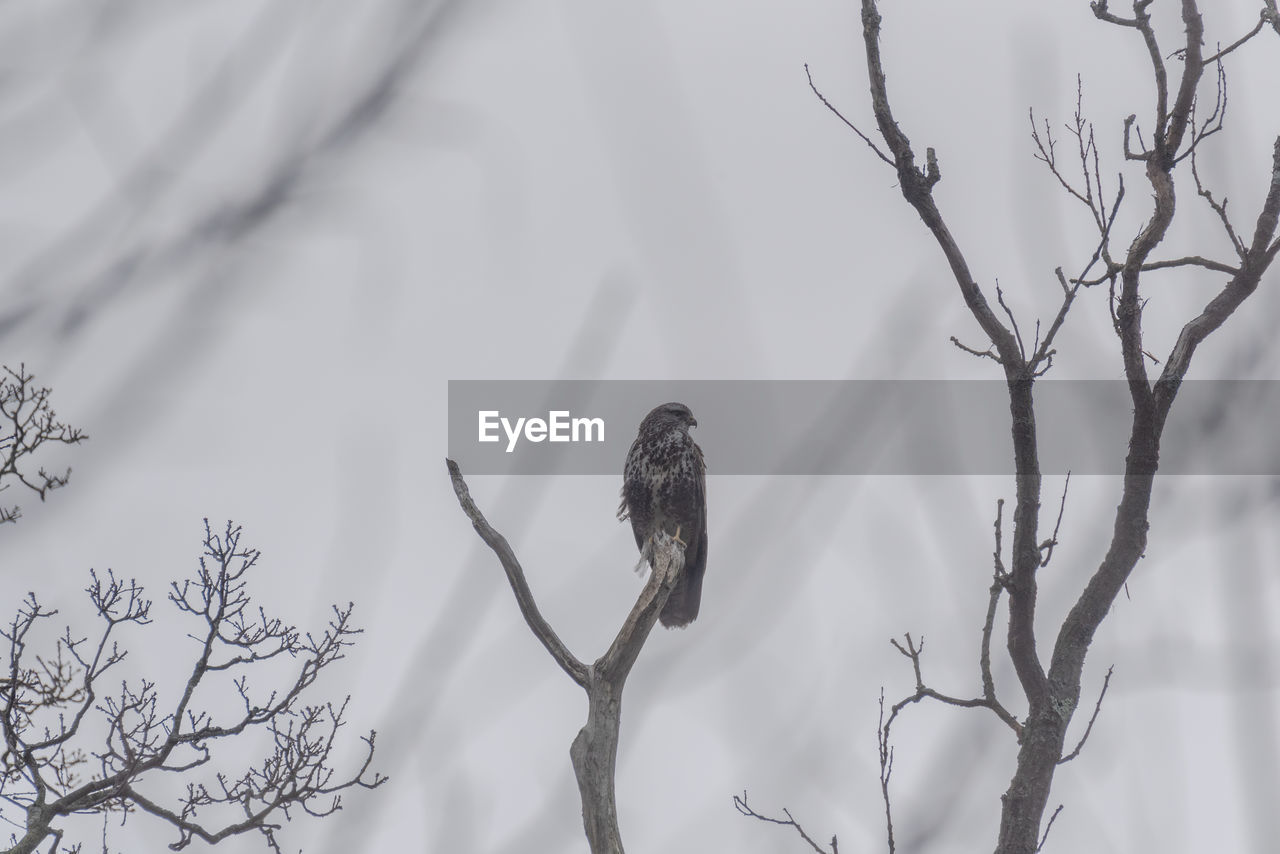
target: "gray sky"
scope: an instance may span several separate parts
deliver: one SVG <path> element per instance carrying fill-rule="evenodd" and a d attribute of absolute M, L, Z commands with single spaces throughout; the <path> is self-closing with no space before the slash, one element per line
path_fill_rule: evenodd
<path fill-rule="evenodd" d="M 375 726 L 386 788 L 350 794 L 340 816 L 290 826 L 287 848 L 468 852 L 586 851 L 567 746 L 585 717 L 585 700 L 524 628 L 498 565 L 459 511 L 445 473 L 448 379 L 993 379 L 994 365 L 960 353 L 948 338 L 984 348 L 934 244 L 895 186 L 896 178 L 808 89 L 804 63 L 825 95 L 864 130 L 872 128 L 857 3 L 632 3 L 150 2 L 9 4 L 0 14 L 0 360 L 27 365 L 92 442 L 48 463 L 74 465 L 73 484 L 1 531 L 0 600 L 6 611 L 30 588 L 75 620 L 90 566 L 138 577 L 154 594 L 195 564 L 204 518 L 236 520 L 264 555 L 256 589 L 266 606 L 303 626 L 323 625 L 329 603 L 354 600 L 365 635 L 316 695 L 353 693 L 351 736 Z M 997 498 L 1013 499 L 1010 478 L 715 476 L 716 448 L 709 446 L 710 557 L 701 617 L 688 631 L 654 633 L 627 685 L 618 781 L 622 833 L 631 851 L 804 851 L 792 832 L 740 818 L 729 798 L 745 789 L 762 812 L 789 807 L 816 839 L 838 834 L 842 851 L 882 850 L 875 730 L 880 686 L 891 701 L 912 690 L 910 667 L 887 642 L 904 631 L 926 636 L 925 675 L 942 691 L 974 693 Z M 1265 478 L 1183 477 L 1158 482 L 1150 547 L 1091 651 L 1083 688 L 1090 707 L 1108 665 L 1117 670 L 1086 752 L 1056 775 L 1052 805 L 1065 804 L 1045 851 L 1256 850 L 1276 832 L 1278 684 L 1273 482 Z M 1092 221 L 1032 156 L 1027 108 L 1059 127 L 1073 113 L 1078 72 L 1111 192 L 1122 168 L 1128 193 L 1116 245 L 1127 246 L 1151 195 L 1140 171 L 1119 156 L 1123 116 L 1151 114 L 1150 67 L 1136 35 L 1096 22 L 1086 3 L 959 3 L 885 2 L 882 46 L 896 115 L 918 151 L 936 147 L 944 176 L 935 196 L 988 294 L 998 280 L 1027 330 L 1057 309 L 1056 265 L 1073 275 L 1093 251 Z M 545 615 L 581 659 L 600 655 L 640 590 L 630 530 L 615 521 L 618 477 L 473 477 L 472 495 L 520 555 Z M 993 715 L 921 705 L 896 724 L 895 807 L 900 850 L 959 852 L 990 847 L 1017 745 Z M 1251 231 L 1279 129 L 1280 41 L 1269 31 L 1230 57 L 1228 129 L 1205 144 L 1202 175 Z M 1104 551 L 1119 482 L 1073 477 L 1058 553 L 1041 581 L 1043 645 Z M 1242 311 L 1198 353 L 1191 376 L 1277 379 L 1275 270 Z M 1103 292 L 1082 297 L 1059 339 L 1055 377 L 1117 379 L 1122 372 Z M 1158 356 L 1221 282 L 1201 273 L 1150 282 L 1146 342 Z M 1223 255 L 1229 248 L 1186 175 L 1167 254 Z M 1257 21 L 1254 2 L 1204 4 L 1209 44 L 1231 42 Z M 184 649 L 156 627 L 137 633 L 137 673 L 164 672 Z M 115 837 L 121 849 L 170 838 L 134 820 Z M 1172 2 L 1155 3 L 1166 55 L 1181 31 Z M 1016 715 L 1015 681 L 1001 648 L 996 681 Z M 1063 486 L 1047 478 L 1045 524 Z"/>

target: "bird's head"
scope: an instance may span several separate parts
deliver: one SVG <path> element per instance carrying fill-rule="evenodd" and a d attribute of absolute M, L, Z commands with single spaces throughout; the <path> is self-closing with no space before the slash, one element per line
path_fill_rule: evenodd
<path fill-rule="evenodd" d="M 640 430 L 644 432 L 655 429 L 664 430 L 674 427 L 686 430 L 690 427 L 695 427 L 699 424 L 690 409 L 684 404 L 677 402 L 669 402 L 656 407 L 645 417 Z"/>

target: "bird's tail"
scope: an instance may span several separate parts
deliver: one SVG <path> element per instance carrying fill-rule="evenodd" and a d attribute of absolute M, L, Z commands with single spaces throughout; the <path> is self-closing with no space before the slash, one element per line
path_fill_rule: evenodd
<path fill-rule="evenodd" d="M 684 628 L 696 618 L 699 612 L 702 582 L 702 572 L 683 571 L 658 618 L 663 626 L 669 628 Z"/>

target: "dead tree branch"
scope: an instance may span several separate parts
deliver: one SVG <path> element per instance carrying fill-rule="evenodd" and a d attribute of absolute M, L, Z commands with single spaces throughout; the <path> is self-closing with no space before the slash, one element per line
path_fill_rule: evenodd
<path fill-rule="evenodd" d="M 1052 536 L 1048 540 L 1041 544 L 1041 549 L 1043 556 L 1040 566 L 1044 568 L 1048 566 L 1052 558 L 1054 548 L 1058 545 L 1058 538 L 1065 509 L 1066 500 L 1069 488 L 1070 476 L 1070 471 L 1068 471 L 1064 480 L 1064 486 L 1059 509 Z"/>
<path fill-rule="evenodd" d="M 1221 49 L 1216 53 L 1204 59 L 1205 63 L 1219 62 L 1225 56 L 1243 45 L 1261 32 L 1262 28 L 1269 21 L 1266 7 L 1260 12 L 1258 22 L 1250 31 L 1226 47 Z M 1185 51 L 1180 49 L 1174 54 L 1180 58 L 1185 58 Z M 1274 0 L 1268 1 L 1274 6 Z"/>
<path fill-rule="evenodd" d="M 504 537 L 491 527 L 474 502 L 460 470 L 455 462 L 448 460 L 447 465 L 455 492 L 463 511 L 471 521 L 477 533 L 497 556 L 506 574 L 522 615 L 532 631 L 558 664 L 578 686 L 586 688 L 590 680 L 588 668 L 569 651 L 539 611 L 518 560 Z"/>
<path fill-rule="evenodd" d="M 819 854 L 839 854 L 837 836 L 832 836 L 829 852 L 812 839 L 803 828 L 793 817 L 787 808 L 781 809 L 785 819 L 776 818 L 758 813 L 747 804 L 747 793 L 745 789 L 741 796 L 733 795 L 733 802 L 735 807 L 742 815 L 765 822 L 777 824 L 794 828 L 813 851 Z M 893 850 L 891 842 L 890 853 Z"/>
<path fill-rule="evenodd" d="M 891 708 L 889 718 L 885 725 L 886 730 L 892 723 L 903 708 L 927 698 L 949 705 L 966 708 L 988 708 L 1017 735 L 1021 734 L 1021 726 L 1013 716 L 992 696 L 984 696 L 973 698 L 962 698 L 944 694 L 929 687 L 924 683 L 921 671 L 921 654 L 923 650 L 923 637 L 918 645 L 913 642 L 910 633 L 904 635 L 905 645 L 892 638 L 890 642 L 898 652 L 911 661 L 916 683 L 914 693 L 894 704 Z M 990 674 L 983 674 L 985 680 Z"/>
<path fill-rule="evenodd" d="M 825 96 L 817 87 L 813 79 L 807 62 L 804 67 L 810 88 L 827 109 L 831 112 L 856 134 L 878 157 L 889 165 L 893 165 L 894 161 L 890 158 L 875 144 L 873 140 L 842 114 Z"/>
<path fill-rule="evenodd" d="M 884 806 L 888 854 L 895 854 L 896 848 L 889 787 L 893 769 L 894 752 L 890 739 L 890 732 L 885 717 L 885 700 L 884 691 L 882 686 L 879 698 L 879 711 L 877 732 L 881 793 Z"/>
<path fill-rule="evenodd" d="M 1046 824 L 1045 829 L 1038 842 L 1035 850 L 1037 854 L 1042 850 L 1054 823 L 1063 809 L 1063 805 L 1059 804 L 1051 815 Z"/>
<path fill-rule="evenodd" d="M 472 499 L 460 469 L 454 460 L 445 460 L 456 494 L 463 510 L 482 539 L 499 558 L 527 624 L 560 667 L 588 694 L 588 720 L 571 744 L 570 753 L 581 796 L 585 831 L 592 854 L 622 854 L 623 850 L 617 819 L 615 791 L 615 772 L 620 723 L 622 693 L 627 677 L 683 569 L 684 549 L 673 537 L 662 534 L 653 543 L 651 576 L 608 650 L 590 666 L 581 662 L 563 645 L 537 608 L 520 563 L 504 537 L 490 526 Z"/>

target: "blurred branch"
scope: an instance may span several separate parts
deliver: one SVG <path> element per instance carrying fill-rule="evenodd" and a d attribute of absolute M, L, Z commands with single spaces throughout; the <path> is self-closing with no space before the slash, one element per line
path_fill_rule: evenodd
<path fill-rule="evenodd" d="M 0 310 L 0 324 L 19 326 L 43 320 L 63 336 L 158 273 L 174 282 L 173 268 L 206 260 L 250 238 L 289 209 L 299 193 L 338 158 L 365 140 L 397 102 L 408 80 L 446 26 L 469 5 L 452 0 L 393 4 L 389 15 L 382 4 L 370 4 L 372 20 L 341 23 L 348 33 L 375 34 L 376 43 L 356 46 L 360 55 L 371 58 L 367 65 L 346 63 L 344 69 L 353 86 L 331 86 L 331 45 L 324 44 L 323 26 L 298 29 L 297 10 L 289 4 L 268 3 L 230 40 L 223 56 L 182 100 L 182 109 L 169 124 L 151 131 L 109 191 L 87 206 L 86 213 L 30 256 L 10 277 L 13 284 L 7 306 Z M 180 193 L 203 174 L 206 164 L 240 148 L 220 148 L 215 145 L 242 124 L 236 116 L 268 80 L 301 81 L 299 90 L 275 93 L 298 113 L 275 150 L 255 161 L 236 155 L 215 193 L 189 197 Z M 186 300 L 216 286 L 219 306 L 225 302 L 226 279 L 218 276 L 194 276 L 198 283 Z M 277 75 L 272 65 L 310 61 L 325 65 Z M 313 30 L 318 46 L 299 39 L 299 33 Z M 129 222 L 129 230 L 121 235 L 121 222 Z M 365 4 L 350 4 L 350 10 L 365 9 Z M 214 302 L 198 306 L 205 313 Z"/>

